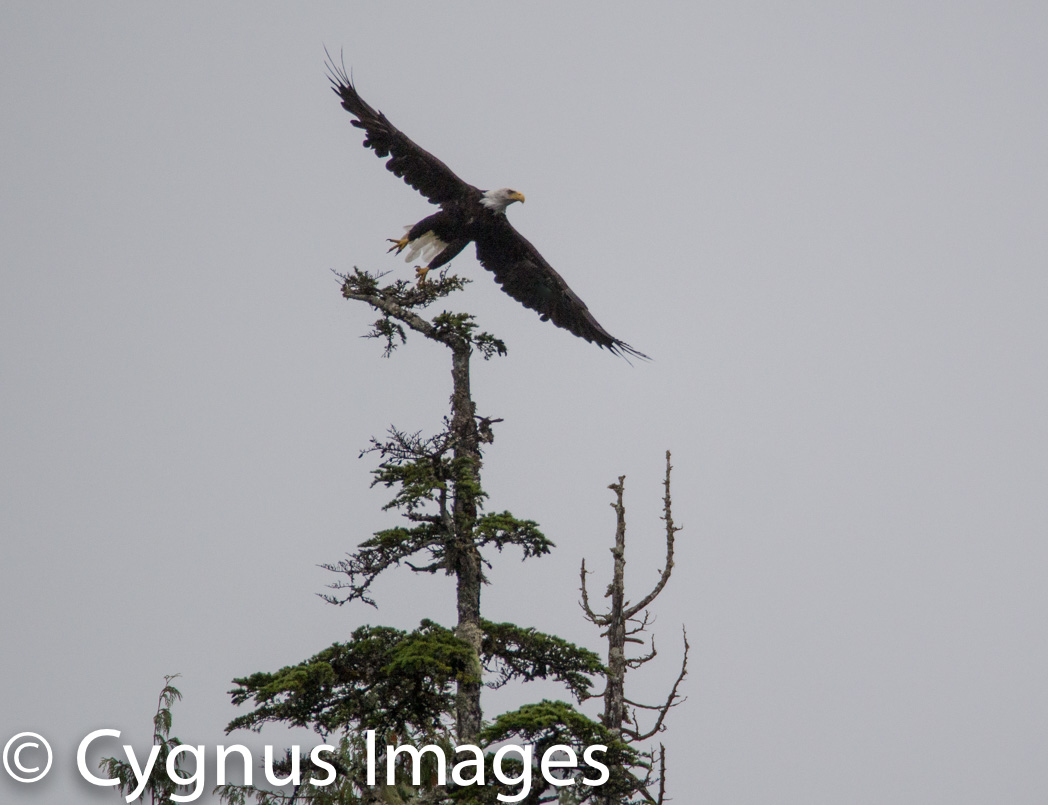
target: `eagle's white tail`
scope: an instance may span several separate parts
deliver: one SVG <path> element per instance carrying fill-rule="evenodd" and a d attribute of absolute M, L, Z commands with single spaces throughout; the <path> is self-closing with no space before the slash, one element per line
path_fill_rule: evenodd
<path fill-rule="evenodd" d="M 427 264 L 446 248 L 447 244 L 435 235 L 433 231 L 429 231 L 408 243 L 404 250 L 406 262 L 415 262 Z M 405 227 L 407 231 L 412 227 Z"/>

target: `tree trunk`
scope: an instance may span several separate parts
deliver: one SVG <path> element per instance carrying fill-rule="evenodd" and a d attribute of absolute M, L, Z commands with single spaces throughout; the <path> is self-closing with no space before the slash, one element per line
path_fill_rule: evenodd
<path fill-rule="evenodd" d="M 456 700 L 456 733 L 460 743 L 476 744 L 481 727 L 482 717 L 480 698 L 482 672 L 480 660 L 482 633 L 480 618 L 480 598 L 482 578 L 481 558 L 473 537 L 477 513 L 476 491 L 479 487 L 481 461 L 474 403 L 471 396 L 469 366 L 471 349 L 468 343 L 463 342 L 453 347 L 452 431 L 454 435 L 454 452 L 458 473 L 454 494 L 453 513 L 455 532 L 449 556 L 457 578 L 457 599 L 458 619 L 456 634 L 473 649 L 473 666 L 464 678 L 459 679 Z"/>
<path fill-rule="evenodd" d="M 626 619 L 624 615 L 625 524 L 625 510 L 623 502 L 624 476 L 620 476 L 617 484 L 611 484 L 610 488 L 616 493 L 616 501 L 613 505 L 617 519 L 615 545 L 612 551 L 614 562 L 613 580 L 610 586 L 611 607 L 608 616 L 608 643 L 609 647 L 607 685 L 605 700 L 604 725 L 614 733 L 616 737 L 620 737 L 625 716 L 624 683 L 626 672 Z"/>

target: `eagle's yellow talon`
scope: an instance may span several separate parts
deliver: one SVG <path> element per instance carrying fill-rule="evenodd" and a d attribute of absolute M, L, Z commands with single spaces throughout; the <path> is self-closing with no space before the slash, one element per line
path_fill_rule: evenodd
<path fill-rule="evenodd" d="M 408 237 L 405 236 L 399 239 L 387 239 L 387 241 L 395 244 L 389 248 L 387 252 L 393 252 L 394 250 L 399 254 L 408 245 L 409 241 Z"/>
<path fill-rule="evenodd" d="M 429 270 L 428 267 L 417 266 L 415 269 L 417 280 L 417 284 L 420 285 L 426 281 L 426 277 Z"/>

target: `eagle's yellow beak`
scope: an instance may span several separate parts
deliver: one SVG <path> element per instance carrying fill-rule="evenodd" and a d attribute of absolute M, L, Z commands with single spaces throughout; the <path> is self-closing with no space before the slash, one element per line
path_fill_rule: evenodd
<path fill-rule="evenodd" d="M 515 201 L 524 202 L 525 198 L 524 194 L 517 191 L 514 191 L 510 196 L 511 199 Z"/>

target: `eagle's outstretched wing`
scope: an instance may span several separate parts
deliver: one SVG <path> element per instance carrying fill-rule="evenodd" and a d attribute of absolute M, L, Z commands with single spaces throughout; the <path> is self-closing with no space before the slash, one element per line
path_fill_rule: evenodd
<path fill-rule="evenodd" d="M 543 320 L 548 320 L 579 337 L 605 348 L 616 354 L 629 355 L 648 360 L 647 356 L 607 332 L 592 315 L 585 304 L 528 240 L 518 233 L 505 217 L 499 217 L 475 240 L 477 257 L 483 266 L 494 274 L 496 281 L 506 293 L 527 307 L 538 312 Z"/>
<path fill-rule="evenodd" d="M 595 320 L 586 305 L 528 241 L 517 232 L 502 214 L 484 213 L 485 224 L 474 235 L 478 259 L 509 295 L 547 320 L 577 336 L 623 356 L 631 355 L 645 360 L 647 356 L 612 336 Z M 328 70 L 330 81 L 344 108 L 355 117 L 353 125 L 366 131 L 364 145 L 374 150 L 380 158 L 389 157 L 385 167 L 438 206 L 475 202 L 480 212 L 481 192 L 462 180 L 441 161 L 412 141 L 358 95 L 344 67 L 337 66 L 328 53 Z"/>
<path fill-rule="evenodd" d="M 441 161 L 415 143 L 389 122 L 387 118 L 364 101 L 357 93 L 344 67 L 338 67 L 328 53 L 327 69 L 333 90 L 339 97 L 343 107 L 356 118 L 351 124 L 366 131 L 364 146 L 372 148 L 381 159 L 390 156 L 385 167 L 435 204 L 441 204 L 471 194 L 480 194 L 475 188 L 462 180 Z"/>

